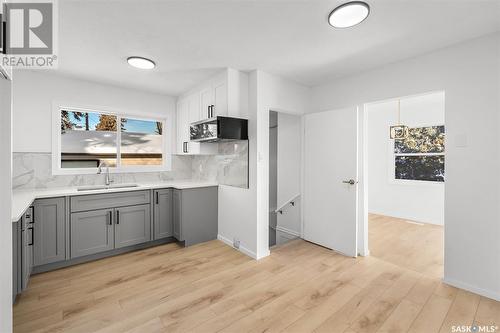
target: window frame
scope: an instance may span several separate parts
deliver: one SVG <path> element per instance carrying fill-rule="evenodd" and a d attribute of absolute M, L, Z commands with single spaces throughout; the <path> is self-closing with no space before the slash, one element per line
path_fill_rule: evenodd
<path fill-rule="evenodd" d="M 117 124 L 120 124 L 122 118 L 130 118 L 139 120 L 154 121 L 158 121 L 162 122 L 163 129 L 162 138 L 162 165 L 124 166 L 120 165 L 121 135 L 120 127 L 117 126 L 116 138 L 117 150 L 117 167 L 109 167 L 110 173 L 127 173 L 171 171 L 172 160 L 172 144 L 174 139 L 170 133 L 174 130 L 171 116 L 167 116 L 160 117 L 152 115 L 136 115 L 139 113 L 126 110 L 118 110 L 107 107 L 83 105 L 74 106 L 74 103 L 53 102 L 52 113 L 52 175 L 67 175 L 96 174 L 98 168 L 62 168 L 61 163 L 61 111 L 65 110 L 72 111 L 91 112 L 111 115 L 117 117 Z"/>
<path fill-rule="evenodd" d="M 440 186 L 444 186 L 446 179 L 442 182 L 438 181 L 421 180 L 409 179 L 396 179 L 396 156 L 441 156 L 445 157 L 446 162 L 446 126 L 443 124 L 436 124 L 428 125 L 424 124 L 420 124 L 412 127 L 416 128 L 420 128 L 438 126 L 445 126 L 445 151 L 441 153 L 396 153 L 394 150 L 395 139 L 389 139 L 389 169 L 389 181 L 391 184 L 402 185 L 407 185 Z"/>

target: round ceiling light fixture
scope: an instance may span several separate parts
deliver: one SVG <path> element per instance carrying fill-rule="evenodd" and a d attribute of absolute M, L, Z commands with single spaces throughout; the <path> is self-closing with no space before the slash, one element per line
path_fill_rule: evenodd
<path fill-rule="evenodd" d="M 143 69 L 152 69 L 156 66 L 155 62 L 149 59 L 142 57 L 136 56 L 132 56 L 127 58 L 127 60 L 128 64 L 136 68 Z"/>
<path fill-rule="evenodd" d="M 370 7 L 367 3 L 360 1 L 351 1 L 343 4 L 337 7 L 330 13 L 328 17 L 328 21 L 330 25 L 336 28 L 346 28 L 354 26 L 362 22 L 369 16 L 370 12 Z"/>

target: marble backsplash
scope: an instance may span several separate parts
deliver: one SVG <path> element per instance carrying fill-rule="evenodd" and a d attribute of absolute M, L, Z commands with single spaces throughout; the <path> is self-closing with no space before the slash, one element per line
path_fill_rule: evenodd
<path fill-rule="evenodd" d="M 198 180 L 205 180 L 216 181 L 220 184 L 238 187 L 247 188 L 249 184 L 248 173 L 248 162 L 249 156 L 248 145 L 248 141 L 233 141 L 218 143 L 218 155 L 199 155 L 193 157 L 192 166 L 192 178 Z"/>
<path fill-rule="evenodd" d="M 13 153 L 13 189 L 47 188 L 52 187 L 76 186 L 102 184 L 104 183 L 104 175 L 90 174 L 92 175 L 52 175 L 51 157 L 51 153 Z M 115 183 L 153 182 L 158 181 L 192 179 L 192 156 L 172 155 L 172 170 L 164 172 L 125 173 L 111 174 Z"/>
<path fill-rule="evenodd" d="M 115 183 L 153 182 L 162 181 L 191 179 L 205 181 L 214 181 L 226 185 L 248 188 L 248 141 L 238 141 L 234 142 L 219 143 L 218 155 L 183 156 L 179 155 L 172 155 L 172 171 L 161 172 L 125 173 L 111 174 Z M 104 175 L 91 174 L 87 175 L 52 175 L 51 153 L 18 153 L 13 153 L 13 189 L 24 189 L 92 185 L 104 183 Z"/>

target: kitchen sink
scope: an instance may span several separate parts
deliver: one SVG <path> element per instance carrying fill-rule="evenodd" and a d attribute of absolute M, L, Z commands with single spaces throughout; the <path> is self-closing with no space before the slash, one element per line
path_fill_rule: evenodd
<path fill-rule="evenodd" d="M 82 186 L 77 188 L 77 191 L 85 191 L 104 190 L 113 189 L 132 188 L 140 186 L 137 184 L 114 184 L 112 185 L 100 185 Z"/>

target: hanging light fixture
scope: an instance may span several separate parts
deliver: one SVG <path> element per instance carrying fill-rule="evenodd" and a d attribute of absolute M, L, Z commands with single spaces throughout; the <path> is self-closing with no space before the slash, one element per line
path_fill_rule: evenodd
<path fill-rule="evenodd" d="M 401 112 L 400 101 L 398 98 L 398 125 L 392 126 L 390 126 L 390 138 L 392 139 L 399 140 L 403 140 L 407 138 L 408 136 L 409 131 L 407 126 L 401 124 Z"/>

